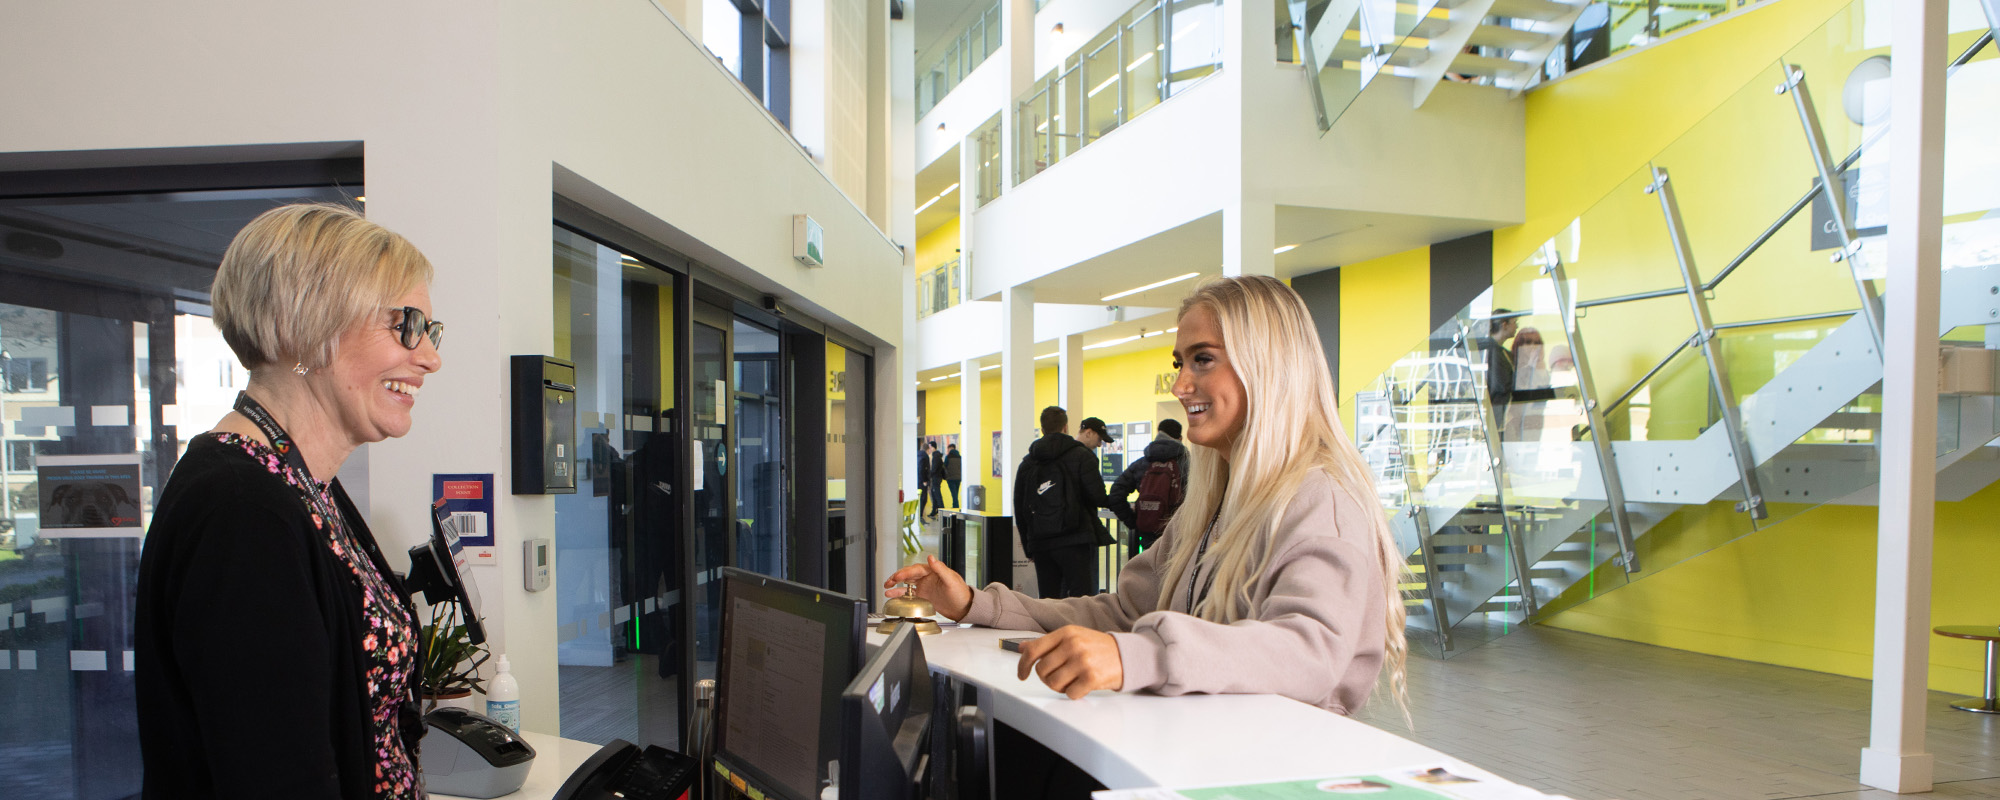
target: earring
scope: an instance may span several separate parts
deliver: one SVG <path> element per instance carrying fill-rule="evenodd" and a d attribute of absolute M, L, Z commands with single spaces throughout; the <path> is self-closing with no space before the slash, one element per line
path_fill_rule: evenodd
<path fill-rule="evenodd" d="M 295 364 L 292 371 L 299 376 L 305 376 L 310 372 L 310 368 L 305 367 L 302 362 L 295 362 Z"/>

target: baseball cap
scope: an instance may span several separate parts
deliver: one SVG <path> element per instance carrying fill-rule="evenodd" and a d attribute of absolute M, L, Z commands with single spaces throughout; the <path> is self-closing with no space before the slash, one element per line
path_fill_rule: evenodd
<path fill-rule="evenodd" d="M 1095 432 L 1104 442 L 1115 442 L 1116 438 L 1107 431 L 1105 423 L 1098 417 L 1089 417 L 1080 422 L 1079 431 L 1087 430 Z"/>

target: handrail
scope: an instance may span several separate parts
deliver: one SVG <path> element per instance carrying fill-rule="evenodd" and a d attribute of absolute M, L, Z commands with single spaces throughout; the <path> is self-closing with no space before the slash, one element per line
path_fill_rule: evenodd
<path fill-rule="evenodd" d="M 1698 333 L 1689 336 L 1664 359 L 1655 365 L 1629 388 L 1611 403 L 1607 405 L 1603 413 L 1609 415 L 1619 406 L 1628 400 L 1654 376 L 1683 351 L 1694 344 L 1699 337 Z"/>
<path fill-rule="evenodd" d="M 1713 326 L 1714 330 L 1735 329 L 1792 323 L 1851 316 L 1859 310 L 1847 310 L 1727 323 L 1718 323 Z M 1606 407 L 1604 413 L 1608 415 L 1632 396 L 1654 376 L 1684 350 L 1694 343 L 1699 334 L 1693 334 L 1639 379 L 1626 391 Z M 1679 295 L 1685 292 L 1674 292 Z"/>
<path fill-rule="evenodd" d="M 1849 310 L 1797 315 L 1791 316 L 1730 323 L 1720 323 L 1713 326 L 1715 330 L 1755 327 L 1770 325 L 1784 324 L 1851 316 L 1860 312 L 1857 310 Z"/>
<path fill-rule="evenodd" d="M 1670 296 L 1684 295 L 1686 291 L 1683 287 L 1645 292 L 1586 301 L 1578 301 L 1576 306 L 1579 310 L 1602 305 L 1609 305 Z"/>

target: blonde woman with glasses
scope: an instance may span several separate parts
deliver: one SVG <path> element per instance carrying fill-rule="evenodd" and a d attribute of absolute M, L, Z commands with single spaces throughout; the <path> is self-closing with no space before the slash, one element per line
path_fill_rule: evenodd
<path fill-rule="evenodd" d="M 1019 678 L 1035 673 L 1054 690 L 1078 699 L 1095 690 L 1189 693 L 1276 693 L 1346 715 L 1362 709 L 1386 670 L 1390 693 L 1406 708 L 1404 609 L 1398 586 L 1406 567 L 1376 496 L 1366 465 L 1341 428 L 1330 374 L 1313 323 L 1298 294 L 1268 276 L 1212 279 L 1183 302 L 1179 314 L 1174 392 L 1185 408 L 1192 463 L 1186 499 L 1157 545 L 1127 563 L 1114 593 L 1058 600 L 1033 598 L 997 584 L 976 591 L 935 558 L 897 571 L 884 586 L 907 582 L 951 619 L 999 628 L 1049 632 L 1021 648 Z"/>
<path fill-rule="evenodd" d="M 407 434 L 424 379 L 441 368 L 442 324 L 431 320 L 431 264 L 410 242 L 342 206 L 294 204 L 266 211 L 239 232 L 223 257 L 213 286 L 214 322 L 251 377 L 233 410 L 207 432 L 193 437 L 165 484 L 149 529 L 137 586 L 136 687 L 144 798 L 422 799 L 424 792 L 415 754 L 422 729 L 415 704 L 419 619 L 362 517 L 334 477 L 358 446 Z"/>

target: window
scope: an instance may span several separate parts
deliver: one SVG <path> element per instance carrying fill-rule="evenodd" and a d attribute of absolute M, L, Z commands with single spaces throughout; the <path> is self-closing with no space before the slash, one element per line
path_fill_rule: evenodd
<path fill-rule="evenodd" d="M 44 358 L 21 358 L 9 357 L 4 360 L 5 366 L 6 388 L 8 392 L 42 392 L 47 390 L 48 376 L 48 360 Z"/>
<path fill-rule="evenodd" d="M 6 442 L 5 454 L 6 462 L 6 472 L 32 472 L 34 468 L 34 441 L 15 440 Z"/>
<path fill-rule="evenodd" d="M 702 41 L 725 67 L 743 83 L 787 129 L 791 127 L 790 0 L 704 0 Z"/>

